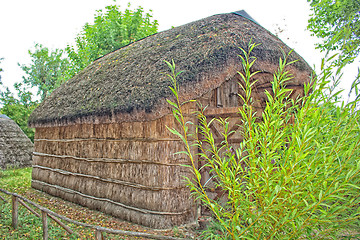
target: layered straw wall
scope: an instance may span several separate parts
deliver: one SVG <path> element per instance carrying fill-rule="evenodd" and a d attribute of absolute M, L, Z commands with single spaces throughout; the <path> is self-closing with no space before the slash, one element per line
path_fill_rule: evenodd
<path fill-rule="evenodd" d="M 183 149 L 183 145 L 177 138 L 169 133 L 165 126 L 174 127 L 174 120 L 171 114 L 149 122 L 130 122 L 106 124 L 84 124 L 47 128 L 37 128 L 36 133 L 32 187 L 62 198 L 112 215 L 119 218 L 154 228 L 166 228 L 192 221 L 195 213 L 194 201 L 190 200 L 189 191 L 186 187 L 183 177 L 189 176 L 189 172 L 180 164 L 186 164 L 187 160 L 181 155 L 173 154 Z"/>
<path fill-rule="evenodd" d="M 175 136 L 168 131 L 166 127 L 179 128 L 172 114 L 168 114 L 158 119 L 147 121 L 104 123 L 84 123 L 59 126 L 37 127 L 36 129 L 32 187 L 48 193 L 93 209 L 99 210 L 119 218 L 143 225 L 155 228 L 167 228 L 193 221 L 196 216 L 196 206 L 185 184 L 184 177 L 191 177 L 190 172 L 181 165 L 190 164 L 187 157 L 176 153 L 184 150 L 183 143 Z M 242 104 L 237 94 L 242 94 L 239 87 L 240 76 L 236 76 L 198 98 L 198 102 L 207 107 L 205 113 L 209 119 L 216 117 L 227 118 L 230 124 L 230 131 L 235 131 L 228 139 L 229 143 L 235 147 L 241 142 L 242 138 L 238 130 L 241 123 L 238 113 L 238 107 Z M 252 94 L 259 117 L 265 105 L 265 90 L 271 91 L 270 80 L 273 74 L 268 73 L 259 75 L 258 81 Z M 215 120 L 210 126 L 214 135 L 215 142 L 219 144 L 223 141 L 222 128 Z M 196 123 L 196 119 L 192 114 L 197 108 L 195 103 L 184 104 L 184 112 L 188 119 Z M 303 86 L 298 79 L 287 86 L 293 89 L 294 98 L 302 93 Z M 205 170 L 201 171 L 203 184 L 211 178 L 211 174 Z M 210 181 L 208 195 L 214 199 L 218 196 L 210 189 L 216 188 Z M 201 167 L 204 163 L 200 160 L 197 164 Z M 198 149 L 193 149 L 195 154 Z"/>

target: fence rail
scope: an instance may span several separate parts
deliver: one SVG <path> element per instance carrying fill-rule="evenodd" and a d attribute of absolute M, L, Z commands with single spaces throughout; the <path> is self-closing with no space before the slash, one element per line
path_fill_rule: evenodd
<path fill-rule="evenodd" d="M 70 234 L 76 234 L 72 229 L 61 221 L 62 220 L 82 227 L 94 229 L 95 233 L 95 240 L 105 240 L 103 233 L 107 233 L 126 236 L 142 237 L 146 238 L 164 240 L 186 240 L 183 238 L 177 238 L 168 236 L 151 234 L 148 233 L 138 232 L 119 230 L 107 228 L 79 222 L 66 217 L 56 213 L 33 202 L 22 196 L 15 193 L 10 192 L 0 188 L 0 192 L 11 196 L 12 210 L 12 226 L 15 230 L 18 226 L 18 214 L 19 204 L 25 207 L 29 211 L 36 216 L 42 219 L 43 240 L 49 240 L 48 231 L 48 218 L 52 219 L 56 223 L 59 225 Z M 32 208 L 28 205 L 31 205 L 35 208 L 41 211 L 41 215 Z M 0 195 L 0 199 L 5 202 L 8 203 L 6 199 L 1 196 Z"/>

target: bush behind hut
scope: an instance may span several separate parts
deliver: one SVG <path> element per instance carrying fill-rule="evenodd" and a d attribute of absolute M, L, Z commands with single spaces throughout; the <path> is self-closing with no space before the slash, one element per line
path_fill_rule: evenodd
<path fill-rule="evenodd" d="M 286 84 L 292 77 L 286 69 L 292 62 L 287 63 L 287 56 L 279 60 L 279 66 L 272 83 L 272 93 L 267 92 L 267 103 L 260 120 L 254 110 L 251 91 L 257 75 L 250 70 L 257 58 L 251 56 L 251 51 L 256 48 L 256 44 L 249 44 L 249 48 L 241 55 L 243 70 L 239 73 L 246 86 L 243 90 L 245 94 L 240 96 L 244 104 L 239 107 L 239 117 L 242 122 L 241 130 L 243 141 L 233 149 L 227 139 L 232 134 L 227 119 L 207 119 L 204 113 L 204 108 L 200 105 L 197 114 L 196 136 L 188 130 L 191 122 L 185 122 L 182 110 L 183 103 L 179 101 L 178 94 L 179 90 L 176 79 L 181 72 L 176 72 L 174 63 L 168 63 L 172 73 L 168 75 L 172 82 L 172 90 L 176 98 L 175 102 L 167 101 L 173 106 L 173 114 L 182 128 L 182 133 L 174 129 L 168 129 L 184 141 L 185 151 L 193 164 L 189 166 L 194 174 L 194 179 L 187 179 L 188 185 L 191 189 L 194 197 L 211 210 L 213 221 L 213 225 L 203 234 L 206 239 L 287 239 L 330 237 L 338 238 L 359 223 L 360 180 L 359 176 L 360 168 L 360 134 L 359 119 L 356 109 L 356 102 L 339 103 L 338 94 L 330 84 L 330 76 L 335 72 L 333 64 L 322 64 L 322 73 L 304 86 L 304 96 L 293 99 L 288 97 L 291 90 L 286 88 Z M 226 194 L 228 200 L 225 204 L 211 199 L 206 192 L 206 186 L 202 185 L 200 171 L 196 166 L 196 157 L 191 150 L 193 144 L 199 149 L 198 157 L 205 161 L 216 183 Z M 218 121 L 223 127 L 224 141 L 219 145 L 215 143 L 210 127 L 211 121 Z M 194 144 L 190 139 L 196 139 Z"/>

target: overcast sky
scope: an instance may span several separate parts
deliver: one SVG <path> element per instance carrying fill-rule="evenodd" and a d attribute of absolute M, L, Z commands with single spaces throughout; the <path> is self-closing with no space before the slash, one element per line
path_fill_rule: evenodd
<path fill-rule="evenodd" d="M 57 48 L 65 48 L 67 44 L 73 44 L 74 39 L 86 22 L 92 23 L 96 10 L 101 9 L 108 5 L 114 4 L 114 1 L 105 0 L 0 0 L 0 16 L 1 30 L 0 45 L 0 58 L 4 58 L 0 66 L 5 71 L 1 73 L 3 83 L 7 86 L 12 86 L 14 82 L 20 82 L 23 73 L 16 63 L 27 64 L 31 61 L 27 53 L 29 49 L 33 49 L 35 43 L 39 43 L 52 49 Z M 312 66 L 319 63 L 321 57 L 318 51 L 314 50 L 315 37 L 311 37 L 310 33 L 306 30 L 307 22 L 310 12 L 310 7 L 306 0 L 212 0 L 183 0 L 179 1 L 159 0 L 118 0 L 116 3 L 126 8 L 129 1 L 134 9 L 140 5 L 147 11 L 152 8 L 154 18 L 159 21 L 159 31 L 161 31 L 216 14 L 244 10 L 265 28 L 274 33 L 279 27 L 285 31 L 280 36 L 283 41 L 293 48 Z"/>

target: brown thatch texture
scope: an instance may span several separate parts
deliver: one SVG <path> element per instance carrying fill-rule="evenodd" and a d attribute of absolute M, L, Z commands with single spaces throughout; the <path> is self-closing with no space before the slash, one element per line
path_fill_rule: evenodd
<path fill-rule="evenodd" d="M 88 207 L 102 211 L 123 219 L 154 228 L 168 228 L 190 222 L 194 220 L 195 210 L 194 202 L 190 198 L 190 193 L 184 182 L 184 176 L 190 177 L 190 172 L 180 164 L 189 164 L 184 155 L 172 154 L 183 149 L 180 141 L 165 130 L 165 126 L 174 127 L 174 119 L 170 114 L 159 119 L 147 122 L 128 122 L 109 124 L 81 124 L 57 127 L 36 128 L 35 145 L 32 178 L 32 187 Z"/>
<path fill-rule="evenodd" d="M 286 53 L 291 50 L 276 37 L 257 24 L 241 16 L 231 13 L 229 14 L 216 15 L 153 35 L 122 48 L 99 59 L 59 88 L 36 109 L 30 117 L 29 124 L 35 126 L 65 125 L 69 123 L 82 122 L 95 122 L 143 121 L 158 118 L 170 112 L 164 99 L 171 97 L 168 78 L 162 73 L 170 72 L 163 60 L 169 61 L 174 60 L 179 70 L 185 70 L 179 81 L 182 92 L 182 99 L 186 100 L 198 97 L 233 77 L 240 68 L 239 47 L 246 49 L 249 41 L 261 44 L 252 54 L 259 59 L 253 69 L 273 73 L 280 57 L 283 57 L 282 50 Z M 305 61 L 294 52 L 290 60 L 299 59 L 293 68 L 303 77 L 295 79 L 294 85 L 301 85 L 305 77 L 311 73 L 311 69 Z"/>
<path fill-rule="evenodd" d="M 33 144 L 16 123 L 5 115 L 0 115 L 0 169 L 5 169 L 9 167 L 22 167 L 31 166 L 32 155 L 33 149 Z"/>

